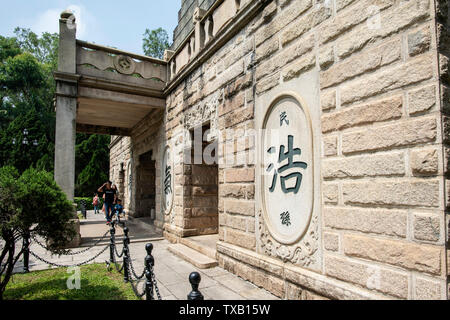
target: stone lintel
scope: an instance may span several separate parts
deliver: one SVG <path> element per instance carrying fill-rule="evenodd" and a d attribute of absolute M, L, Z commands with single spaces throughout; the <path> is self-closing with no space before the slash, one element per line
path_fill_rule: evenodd
<path fill-rule="evenodd" d="M 77 123 L 76 127 L 76 131 L 79 133 L 98 134 L 112 135 L 121 136 L 130 136 L 130 130 L 126 128 L 107 127 L 103 126 L 99 126 L 84 124 Z"/>

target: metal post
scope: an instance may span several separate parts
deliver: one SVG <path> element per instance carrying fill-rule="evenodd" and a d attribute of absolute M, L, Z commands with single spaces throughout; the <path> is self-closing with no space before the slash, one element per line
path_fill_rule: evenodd
<path fill-rule="evenodd" d="M 124 281 L 125 283 L 129 282 L 129 271 L 128 264 L 129 254 L 128 245 L 129 241 L 128 234 L 129 231 L 127 227 L 124 227 L 123 232 L 124 230 L 123 249 L 123 263 L 124 277 Z"/>
<path fill-rule="evenodd" d="M 29 238 L 30 240 L 30 235 L 28 231 L 24 234 L 23 239 L 23 245 L 24 249 L 23 258 L 23 272 L 25 273 L 29 273 L 29 247 L 30 243 Z"/>
<path fill-rule="evenodd" d="M 114 253 L 115 241 L 115 230 L 114 225 L 111 225 L 110 232 L 110 264 L 114 263 L 114 259 L 115 251 Z"/>
<path fill-rule="evenodd" d="M 153 289 L 152 272 L 154 264 L 154 258 L 152 255 L 153 245 L 149 242 L 146 246 L 147 255 L 145 258 L 145 264 L 146 272 L 145 270 L 146 280 L 145 286 L 146 296 L 146 300 L 154 300 L 153 293 Z"/>
<path fill-rule="evenodd" d="M 202 294 L 198 289 L 201 279 L 201 277 L 199 273 L 197 272 L 192 272 L 189 276 L 189 281 L 192 287 L 192 291 L 187 295 L 188 300 L 204 300 L 204 296 Z"/>

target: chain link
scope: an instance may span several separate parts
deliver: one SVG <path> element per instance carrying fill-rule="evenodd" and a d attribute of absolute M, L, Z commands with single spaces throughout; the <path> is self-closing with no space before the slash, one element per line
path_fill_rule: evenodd
<path fill-rule="evenodd" d="M 137 275 L 133 266 L 132 260 L 130 256 L 128 260 L 129 263 L 128 263 L 130 267 L 132 272 L 131 273 L 136 279 L 137 280 L 142 280 L 145 275 L 145 267 L 141 275 L 139 276 Z"/>
<path fill-rule="evenodd" d="M 71 252 L 59 255 L 68 256 L 72 256 L 87 252 L 88 251 L 98 245 L 101 241 L 105 239 L 107 234 L 110 232 L 108 230 L 103 236 L 92 245 L 89 247 L 85 249 L 75 252 Z M 32 238 L 34 242 L 36 242 L 39 246 L 48 251 L 52 251 L 48 248 L 37 239 L 35 235 L 31 235 L 31 239 Z M 30 240 L 30 244 L 31 246 L 31 242 Z"/>
<path fill-rule="evenodd" d="M 83 262 L 78 263 L 73 265 L 64 265 L 51 262 L 39 256 L 32 251 L 31 250 L 29 251 L 32 256 L 41 261 L 47 264 L 58 267 L 74 267 L 83 265 L 88 263 L 94 260 L 102 254 L 109 248 L 109 244 L 105 246 L 101 251 L 91 258 Z"/>
<path fill-rule="evenodd" d="M 153 286 L 157 295 L 158 300 L 162 300 L 159 290 L 156 279 L 153 269 L 153 266 L 151 266 L 151 270 L 152 280 L 154 286 Z"/>
<path fill-rule="evenodd" d="M 115 252 L 119 259 L 120 258 L 123 256 L 124 252 L 124 247 L 123 245 L 121 254 L 118 253 L 117 248 L 115 242 L 113 243 L 114 247 L 114 250 Z"/>
<path fill-rule="evenodd" d="M 117 271 L 120 273 L 122 273 L 124 266 L 124 265 L 123 263 L 119 269 L 118 264 L 119 263 L 117 263 L 115 255 L 113 255 L 113 262 Z"/>
<path fill-rule="evenodd" d="M 144 282 L 143 288 L 143 292 L 141 293 L 138 292 L 138 287 L 137 289 L 138 284 L 142 281 L 131 281 L 129 282 L 131 286 L 133 291 L 137 297 L 141 299 L 145 294 L 146 292 L 145 288 L 145 284 Z M 136 286 L 132 283 L 135 282 L 136 282 Z"/>

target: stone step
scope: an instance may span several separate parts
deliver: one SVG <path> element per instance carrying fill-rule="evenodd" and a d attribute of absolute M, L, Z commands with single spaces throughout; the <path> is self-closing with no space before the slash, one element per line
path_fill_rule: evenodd
<path fill-rule="evenodd" d="M 212 247 L 206 246 L 202 243 L 198 242 L 191 238 L 180 238 L 180 243 L 185 245 L 190 248 L 203 254 L 211 258 L 212 259 L 216 260 L 216 249 Z"/>
<path fill-rule="evenodd" d="M 197 251 L 192 249 L 185 245 L 180 243 L 176 243 L 178 244 L 173 244 L 168 246 L 168 250 L 179 257 L 195 266 L 200 269 L 206 269 L 214 267 L 218 265 L 217 261 Z"/>

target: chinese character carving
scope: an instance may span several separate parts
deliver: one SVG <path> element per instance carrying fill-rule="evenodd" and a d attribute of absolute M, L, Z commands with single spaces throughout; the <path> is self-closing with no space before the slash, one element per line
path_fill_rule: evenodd
<path fill-rule="evenodd" d="M 287 118 L 287 113 L 284 111 L 280 113 L 280 127 L 283 126 L 283 123 L 286 123 L 286 125 L 289 125 L 289 120 Z"/>
<path fill-rule="evenodd" d="M 166 164 L 165 172 L 164 189 L 165 194 L 167 195 L 170 193 L 172 193 L 171 182 L 172 177 L 171 174 L 171 166 L 167 166 Z"/>
<path fill-rule="evenodd" d="M 290 219 L 290 215 L 289 211 L 287 211 L 282 213 L 281 212 L 280 217 L 282 225 L 289 226 L 291 225 Z"/>
<path fill-rule="evenodd" d="M 300 168 L 307 169 L 307 163 L 298 161 L 294 163 L 294 156 L 296 155 L 301 156 L 301 148 L 293 148 L 294 138 L 291 134 L 288 137 L 288 149 L 285 153 L 285 146 L 281 145 L 279 150 L 278 165 L 287 160 L 287 164 L 284 165 L 274 170 L 274 173 L 271 186 L 268 191 L 274 193 L 278 178 L 278 174 L 280 174 L 280 180 L 282 192 L 286 194 L 291 193 L 297 194 L 300 188 L 303 176 L 301 172 L 294 172 L 283 176 L 282 174 L 287 170 L 293 168 Z M 286 181 L 290 180 L 292 179 L 296 179 L 295 186 L 286 189 Z M 270 154 L 276 153 L 276 147 L 271 147 L 267 152 Z M 275 166 L 272 162 L 267 168 L 267 172 L 269 172 L 275 168 Z"/>

